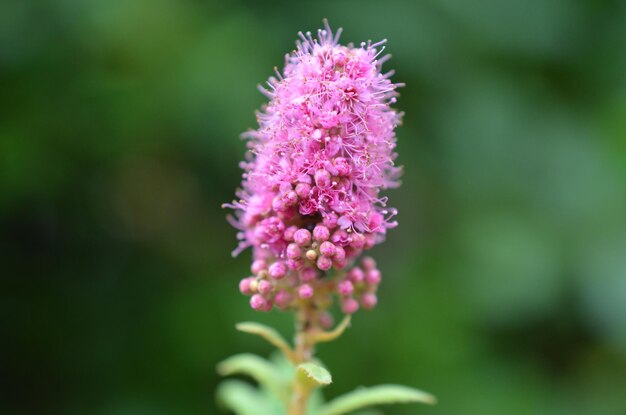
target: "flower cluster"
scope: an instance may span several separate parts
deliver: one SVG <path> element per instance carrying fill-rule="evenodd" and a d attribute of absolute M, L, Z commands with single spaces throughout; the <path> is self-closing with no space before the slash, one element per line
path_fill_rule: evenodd
<path fill-rule="evenodd" d="M 320 326 L 329 326 L 332 322 L 326 310 L 337 295 L 343 312 L 351 314 L 361 307 L 368 309 L 377 305 L 376 291 L 382 277 L 373 259 L 366 257 L 358 261 L 360 254 L 383 240 L 387 229 L 396 226 L 394 209 L 386 208 L 386 198 L 379 195 L 381 189 L 397 186 L 401 168 L 394 166 L 395 130 L 402 116 L 389 106 L 395 102 L 397 84 L 390 82 L 391 72 L 381 74 L 381 65 L 390 55 L 380 57 L 384 42 L 342 46 L 338 44 L 340 29 L 334 35 L 325 21 L 325 30 L 319 30 L 317 38 L 300 33 L 296 51 L 286 57 L 284 73 L 268 79 L 268 89 L 260 88 L 271 100 L 258 115 L 259 128 L 244 135 L 248 140 L 248 158 L 241 164 L 244 170 L 242 187 L 237 194 L 239 200 L 227 205 L 236 210 L 236 217 L 230 219 L 238 229 L 239 246 L 234 255 L 248 247 L 253 249 L 252 275 L 240 282 L 240 292 L 251 296 L 250 303 L 255 310 L 292 309 L 308 304 L 317 311 Z"/>

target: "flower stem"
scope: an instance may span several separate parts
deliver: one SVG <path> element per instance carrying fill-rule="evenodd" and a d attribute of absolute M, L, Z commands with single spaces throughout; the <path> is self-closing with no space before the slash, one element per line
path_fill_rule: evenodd
<path fill-rule="evenodd" d="M 302 305 L 296 315 L 295 353 L 296 365 L 309 361 L 313 355 L 314 344 L 308 334 L 312 328 L 312 318 L 311 320 L 312 309 L 307 305 Z M 292 388 L 292 396 L 289 404 L 288 415 L 306 415 L 308 400 L 312 391 L 310 387 L 302 383 L 298 376 L 295 375 Z"/>

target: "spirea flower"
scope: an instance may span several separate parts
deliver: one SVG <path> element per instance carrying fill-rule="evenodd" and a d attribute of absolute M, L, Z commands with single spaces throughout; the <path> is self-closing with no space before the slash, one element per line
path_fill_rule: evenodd
<path fill-rule="evenodd" d="M 315 40 L 310 33 L 300 33 L 296 51 L 287 55 L 284 71 L 269 79 L 266 88 L 259 88 L 270 100 L 257 115 L 259 128 L 245 133 L 249 150 L 245 161 L 242 187 L 237 194 L 239 200 L 227 205 L 236 211 L 231 221 L 239 230 L 239 244 L 234 256 L 249 246 L 253 252 L 252 275 L 243 279 L 239 286 L 242 293 L 251 296 L 250 305 L 257 310 L 268 311 L 274 306 L 284 310 L 297 308 L 308 302 L 318 314 L 319 326 L 329 325 L 327 309 L 336 297 L 344 313 L 353 313 L 361 307 L 369 309 L 375 306 L 380 274 L 373 259 L 367 257 L 358 262 L 362 252 L 383 241 L 387 229 L 395 227 L 395 209 L 386 208 L 387 198 L 381 195 L 381 190 L 397 186 L 401 169 L 394 165 L 396 139 L 394 131 L 402 115 L 390 107 L 396 99 L 398 85 L 389 81 L 393 71 L 382 73 L 380 68 L 390 55 L 381 56 L 385 41 L 343 46 L 338 43 L 341 28 L 334 35 L 325 20 L 325 29 L 319 30 Z"/>

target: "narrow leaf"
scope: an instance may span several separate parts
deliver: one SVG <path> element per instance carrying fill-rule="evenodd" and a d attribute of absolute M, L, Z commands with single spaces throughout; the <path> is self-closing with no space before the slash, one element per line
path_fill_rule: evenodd
<path fill-rule="evenodd" d="M 277 414 L 284 415 L 284 411 L 280 406 L 274 405 L 257 389 L 245 382 L 234 380 L 228 380 L 221 383 L 217 390 L 217 400 L 220 405 L 226 409 L 230 410 L 239 415 Z"/>
<path fill-rule="evenodd" d="M 376 387 L 361 388 L 332 400 L 321 410 L 320 415 L 336 415 L 345 414 L 355 410 L 371 406 L 384 404 L 403 403 L 418 402 L 430 404 L 435 404 L 436 400 L 433 396 L 427 393 L 416 389 L 398 385 L 381 385 Z"/>
<path fill-rule="evenodd" d="M 328 342 L 333 340 L 341 336 L 345 330 L 349 325 L 351 320 L 351 315 L 346 315 L 340 324 L 336 328 L 331 331 L 324 331 L 314 332 L 309 335 L 312 343 L 323 342 Z"/>
<path fill-rule="evenodd" d="M 282 399 L 285 398 L 286 388 L 282 380 L 281 374 L 273 364 L 267 360 L 252 354 L 240 354 L 231 357 L 218 364 L 217 369 L 218 373 L 223 376 L 227 376 L 236 374 L 240 374 L 249 376 L 258 382 L 261 386 L 266 388 L 276 396 Z"/>
<path fill-rule="evenodd" d="M 295 354 L 290 346 L 287 342 L 275 329 L 256 322 L 243 322 L 236 325 L 236 328 L 240 331 L 261 336 L 264 339 L 282 351 L 289 360 L 293 362 L 295 361 Z"/>
<path fill-rule="evenodd" d="M 308 362 L 300 364 L 296 369 L 297 375 L 303 381 L 308 384 L 312 387 L 322 386 L 326 386 L 332 382 L 332 378 L 328 370 L 317 364 L 312 362 Z"/>

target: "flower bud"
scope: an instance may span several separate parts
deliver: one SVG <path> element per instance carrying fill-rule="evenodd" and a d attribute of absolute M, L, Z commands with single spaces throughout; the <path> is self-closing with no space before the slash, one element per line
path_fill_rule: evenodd
<path fill-rule="evenodd" d="M 311 233 L 306 229 L 299 229 L 299 230 L 295 232 L 294 237 L 295 242 L 300 246 L 304 246 L 308 245 L 311 241 Z"/>
<path fill-rule="evenodd" d="M 374 259 L 370 257 L 364 257 L 362 260 L 362 266 L 364 270 L 368 271 L 376 268 L 376 263 Z"/>
<path fill-rule="evenodd" d="M 311 261 L 315 261 L 317 257 L 317 251 L 310 249 L 305 253 L 305 257 L 309 260 Z"/>
<path fill-rule="evenodd" d="M 365 277 L 364 272 L 358 267 L 354 267 L 349 271 L 347 277 L 348 275 L 349 280 L 356 284 L 363 282 Z"/>
<path fill-rule="evenodd" d="M 330 313 L 326 312 L 322 312 L 319 316 L 319 323 L 322 328 L 327 330 L 333 327 L 334 321 L 333 317 Z"/>
<path fill-rule="evenodd" d="M 289 269 L 294 270 L 299 270 L 304 264 L 304 262 L 302 258 L 298 258 L 294 259 L 288 259 L 287 261 L 287 265 Z"/>
<path fill-rule="evenodd" d="M 319 242 L 323 242 L 328 240 L 330 236 L 330 232 L 328 228 L 326 226 L 322 225 L 318 225 L 314 228 L 313 233 L 313 237 L 315 241 Z"/>
<path fill-rule="evenodd" d="M 284 237 L 285 241 L 290 242 L 294 240 L 294 235 L 298 228 L 298 227 L 293 225 L 288 227 L 287 227 L 284 233 Z"/>
<path fill-rule="evenodd" d="M 317 260 L 317 266 L 320 270 L 325 271 L 329 270 L 332 266 L 332 261 L 333 260 L 328 257 L 324 256 L 320 256 Z"/>
<path fill-rule="evenodd" d="M 372 269 L 367 271 L 365 275 L 365 279 L 368 285 L 374 286 L 378 286 L 380 284 L 381 280 L 381 272 L 377 269 Z"/>
<path fill-rule="evenodd" d="M 320 252 L 323 256 L 327 257 L 331 257 L 335 255 L 336 249 L 335 245 L 333 243 L 326 241 L 327 242 L 323 242 L 320 246 Z"/>
<path fill-rule="evenodd" d="M 331 183 L 331 176 L 329 172 L 323 169 L 322 169 L 315 171 L 315 182 L 318 187 L 322 188 L 326 188 L 330 187 Z"/>
<path fill-rule="evenodd" d="M 311 186 L 309 184 L 305 183 L 299 183 L 296 187 L 295 191 L 297 195 L 301 198 L 306 198 L 308 197 L 311 190 Z"/>
<path fill-rule="evenodd" d="M 333 164 L 339 176 L 347 176 L 350 172 L 351 168 L 349 163 L 346 158 L 341 157 L 337 157 L 333 160 Z"/>
<path fill-rule="evenodd" d="M 347 280 L 344 280 L 338 283 L 337 289 L 339 293 L 340 294 L 344 296 L 348 296 L 352 294 L 354 290 L 354 287 L 351 281 Z"/>
<path fill-rule="evenodd" d="M 303 299 L 307 299 L 312 297 L 314 293 L 314 292 L 313 288 L 309 285 L 308 284 L 304 284 L 299 287 L 298 292 L 299 297 Z"/>
<path fill-rule="evenodd" d="M 252 293 L 256 293 L 258 288 L 258 280 L 256 279 L 252 279 L 249 284 L 249 291 Z"/>
<path fill-rule="evenodd" d="M 288 306 L 291 301 L 291 295 L 285 290 L 281 290 L 276 293 L 276 294 L 274 298 L 274 302 L 276 306 L 280 308 L 284 308 Z"/>
<path fill-rule="evenodd" d="M 303 282 L 310 282 L 316 279 L 317 275 L 317 273 L 314 268 L 310 267 L 307 267 L 300 270 L 300 280 Z"/>
<path fill-rule="evenodd" d="M 266 280 L 260 280 L 258 284 L 258 290 L 260 294 L 266 295 L 270 293 L 272 289 L 272 286 L 270 282 Z"/>
<path fill-rule="evenodd" d="M 345 262 L 346 257 L 346 253 L 345 249 L 339 246 L 336 246 L 335 249 L 334 258 L 335 262 L 340 263 Z"/>
<path fill-rule="evenodd" d="M 260 259 L 254 260 L 251 266 L 251 272 L 256 275 L 257 275 L 262 271 L 266 269 L 267 265 L 265 261 Z"/>
<path fill-rule="evenodd" d="M 242 294 L 248 295 L 252 293 L 251 289 L 250 291 L 250 286 L 251 282 L 255 280 L 253 277 L 249 277 L 241 280 L 239 284 L 239 289 Z"/>
<path fill-rule="evenodd" d="M 346 314 L 353 314 L 359 309 L 359 305 L 357 301 L 353 298 L 351 297 L 347 297 L 342 300 L 341 307 L 342 311 Z"/>
<path fill-rule="evenodd" d="M 276 279 L 280 279 L 284 277 L 285 276 L 287 271 L 287 267 L 285 266 L 284 262 L 280 261 L 278 261 L 274 263 L 269 267 L 269 274 L 272 278 Z"/>
<path fill-rule="evenodd" d="M 350 246 L 355 249 L 360 249 L 364 247 L 365 243 L 365 238 L 366 237 L 361 234 L 356 233 L 352 235 L 351 239 Z"/>
<path fill-rule="evenodd" d="M 302 253 L 302 248 L 301 250 L 300 246 L 295 243 L 292 243 L 288 245 L 286 250 L 286 254 L 289 259 L 295 259 L 301 257 Z"/>
<path fill-rule="evenodd" d="M 250 299 L 250 304 L 253 309 L 260 311 L 269 311 L 270 308 L 271 310 L 271 303 L 270 303 L 260 294 L 254 294 Z"/>
<path fill-rule="evenodd" d="M 366 309 L 371 309 L 375 307 L 377 303 L 377 298 L 376 294 L 372 293 L 366 293 L 362 295 L 361 300 L 361 305 Z"/>

